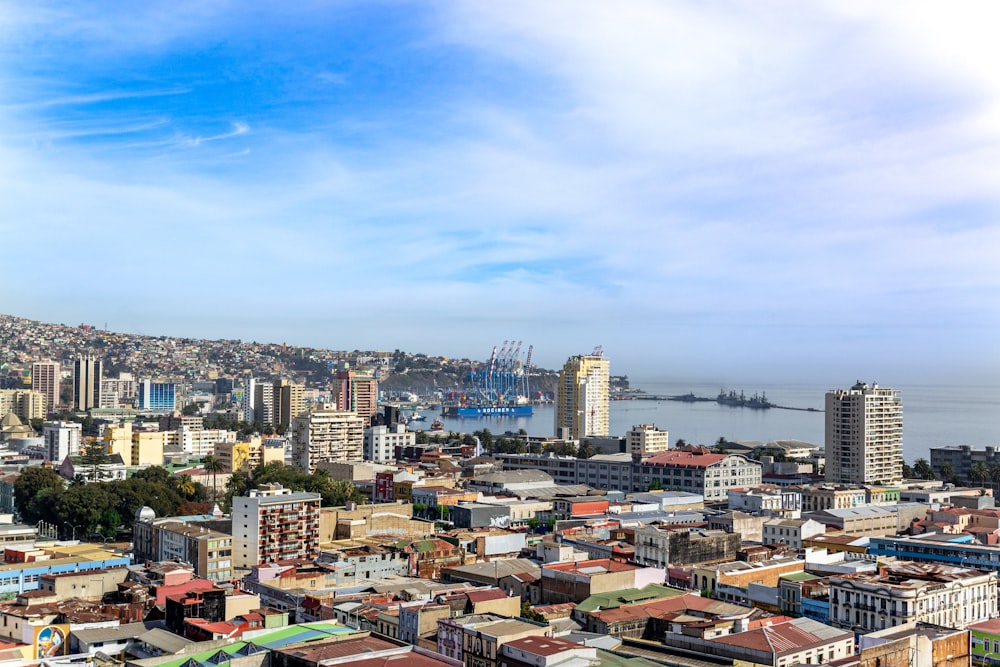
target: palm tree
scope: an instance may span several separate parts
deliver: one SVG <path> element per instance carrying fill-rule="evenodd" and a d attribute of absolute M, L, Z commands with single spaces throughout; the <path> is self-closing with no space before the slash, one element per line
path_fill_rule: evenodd
<path fill-rule="evenodd" d="M 225 471 L 225 466 L 221 460 L 213 455 L 209 454 L 204 459 L 202 464 L 205 471 L 212 474 L 213 488 L 213 501 L 217 499 L 217 494 L 216 481 L 217 473 Z"/>
<path fill-rule="evenodd" d="M 990 471 L 988 466 L 983 462 L 978 462 L 971 466 L 969 473 L 969 478 L 980 482 L 980 484 L 984 483 L 990 476 Z"/>
<path fill-rule="evenodd" d="M 997 492 L 1000 488 L 1000 463 L 993 463 L 989 468 L 990 478 L 993 483 L 994 491 L 996 495 Z"/>
<path fill-rule="evenodd" d="M 919 458 L 914 462 L 913 469 L 914 473 L 919 479 L 931 480 L 936 478 L 936 474 L 927 459 L 923 458 Z"/>

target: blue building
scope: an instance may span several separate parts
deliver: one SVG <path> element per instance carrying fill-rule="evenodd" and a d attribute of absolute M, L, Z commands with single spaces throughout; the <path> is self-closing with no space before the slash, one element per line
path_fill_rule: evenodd
<path fill-rule="evenodd" d="M 35 547 L 19 545 L 7 548 L 8 557 L 15 552 L 23 552 L 26 558 L 33 556 L 35 551 L 43 552 L 49 560 L 27 560 L 23 562 L 8 562 L 0 563 L 0 597 L 10 597 L 28 591 L 39 589 L 39 580 L 42 575 L 72 573 L 102 570 L 131 565 L 131 557 L 120 556 L 111 551 L 87 545 L 60 547 Z"/>
<path fill-rule="evenodd" d="M 147 379 L 140 382 L 138 389 L 138 410 L 143 412 L 162 413 L 172 413 L 176 408 L 176 385 L 172 383 L 166 383 L 154 382 Z"/>
<path fill-rule="evenodd" d="M 875 556 L 894 557 L 901 560 L 930 563 L 938 563 L 987 571 L 1000 571 L 1000 547 L 978 543 L 971 534 L 948 534 L 935 533 L 926 535 L 890 537 L 870 537 L 868 553 Z"/>

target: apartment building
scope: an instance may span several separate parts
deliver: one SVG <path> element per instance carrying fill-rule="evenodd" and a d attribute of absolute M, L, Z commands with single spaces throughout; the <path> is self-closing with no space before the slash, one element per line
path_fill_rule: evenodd
<path fill-rule="evenodd" d="M 360 462 L 364 460 L 364 419 L 353 412 L 323 408 L 306 413 L 292 421 L 292 435 L 291 448 L 293 465 L 304 472 L 314 473 L 319 461 L 344 462 Z"/>
<path fill-rule="evenodd" d="M 397 447 L 405 447 L 414 445 L 416 441 L 416 433 L 407 430 L 405 425 L 399 424 L 392 425 L 378 425 L 364 429 L 363 442 L 363 460 L 378 463 L 393 463 L 396 459 L 395 453 Z"/>
<path fill-rule="evenodd" d="M 609 361 L 600 354 L 572 356 L 565 364 L 560 374 L 556 398 L 555 421 L 555 433 L 558 438 L 580 440 L 589 436 L 609 436 Z"/>
<path fill-rule="evenodd" d="M 279 484 L 265 484 L 243 496 L 233 497 L 232 526 L 234 550 L 234 568 L 248 568 L 258 564 L 296 558 L 315 559 L 319 554 L 319 516 L 321 497 L 318 493 L 296 492 L 284 488 Z"/>
<path fill-rule="evenodd" d="M 45 397 L 45 409 L 47 414 L 56 413 L 59 408 L 61 377 L 61 367 L 59 362 L 46 361 L 32 363 L 32 390 L 39 392 Z M 5 413 L 0 410 L 0 416 Z"/>
<path fill-rule="evenodd" d="M 199 521 L 187 521 L 172 517 L 157 519 L 152 509 L 144 507 L 137 511 L 133 529 L 134 552 L 136 561 L 158 561 L 178 560 L 192 565 L 196 574 L 201 578 L 213 581 L 228 581 L 233 578 L 233 539 L 231 535 L 214 530 Z"/>
<path fill-rule="evenodd" d="M 825 476 L 828 482 L 840 484 L 887 484 L 902 481 L 902 402 L 896 390 L 859 382 L 848 390 L 834 390 L 826 394 L 825 410 L 826 426 Z"/>
<path fill-rule="evenodd" d="M 16 389 L 0 389 L 0 418 L 10 412 L 14 414 L 23 422 L 27 423 L 33 419 L 45 419 L 47 412 L 47 406 L 45 394 L 40 391 Z"/>

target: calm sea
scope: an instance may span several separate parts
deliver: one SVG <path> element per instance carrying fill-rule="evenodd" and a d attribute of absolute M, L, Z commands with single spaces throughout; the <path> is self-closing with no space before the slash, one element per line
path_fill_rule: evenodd
<path fill-rule="evenodd" d="M 714 402 L 693 403 L 636 400 L 632 401 L 612 401 L 610 411 L 611 433 L 621 435 L 634 425 L 651 423 L 670 432 L 671 442 L 681 438 L 690 443 L 713 444 L 721 437 L 731 440 L 756 440 L 797 439 L 823 446 L 824 440 L 824 413 L 779 409 L 759 410 L 721 406 Z M 929 457 L 929 447 L 962 444 L 975 446 L 1000 445 L 1000 387 L 897 386 L 903 402 L 904 418 L 904 459 L 909 463 L 919 457 Z M 442 418 L 446 431 L 471 432 L 485 427 L 495 434 L 522 429 L 533 435 L 552 435 L 554 418 L 552 405 L 535 406 L 534 415 L 527 418 Z M 727 388 L 744 391 L 748 395 L 763 392 L 772 403 L 790 407 L 823 409 L 825 392 L 833 388 L 803 385 L 764 385 Z M 679 395 L 692 392 L 699 396 L 714 398 L 720 391 L 719 385 L 632 381 L 632 386 L 653 395 Z"/>

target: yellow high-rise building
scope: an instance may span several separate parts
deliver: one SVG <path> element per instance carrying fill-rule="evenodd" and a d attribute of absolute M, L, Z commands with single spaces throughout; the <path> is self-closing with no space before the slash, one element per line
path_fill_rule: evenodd
<path fill-rule="evenodd" d="M 610 428 L 609 423 L 609 361 L 600 354 L 574 356 L 568 359 L 561 372 L 557 391 L 555 417 L 555 436 L 564 439 L 578 440 L 591 436 L 608 436 Z"/>

